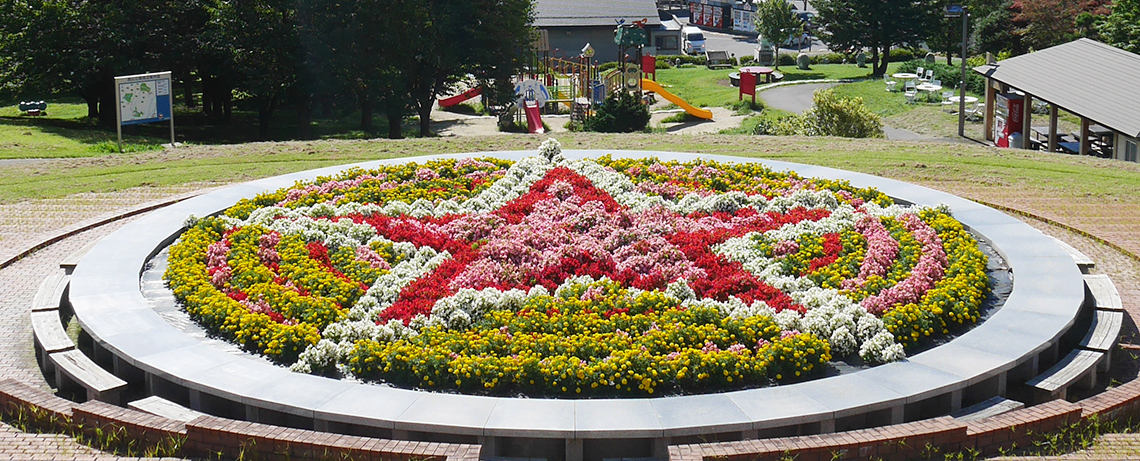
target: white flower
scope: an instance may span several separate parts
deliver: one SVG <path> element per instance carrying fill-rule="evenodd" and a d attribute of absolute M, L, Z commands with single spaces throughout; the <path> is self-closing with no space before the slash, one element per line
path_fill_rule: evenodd
<path fill-rule="evenodd" d="M 553 163 L 559 163 L 556 159 L 556 157 L 560 157 L 562 149 L 560 142 L 553 138 L 549 138 L 541 144 L 538 150 L 540 156 Z"/>

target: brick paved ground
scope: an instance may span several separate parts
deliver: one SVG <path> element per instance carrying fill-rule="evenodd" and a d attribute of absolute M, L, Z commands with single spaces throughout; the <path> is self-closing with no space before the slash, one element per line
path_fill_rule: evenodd
<path fill-rule="evenodd" d="M 34 386 L 47 388 L 33 357 L 27 310 L 40 280 L 56 269 L 58 261 L 90 242 L 117 229 L 124 222 L 116 222 L 54 244 L 0 271 L 0 378 L 15 378 Z M 171 188 L 143 188 L 108 194 L 85 194 L 63 199 L 33 201 L 0 206 L 0 260 L 4 260 L 32 242 L 40 241 L 62 228 L 156 199 L 173 196 L 192 188 L 186 186 Z M 1060 222 L 1104 239 L 1140 255 L 1140 234 L 1134 231 L 1140 223 L 1140 206 L 1129 204 L 1103 204 L 1095 197 L 1079 200 L 1062 200 L 979 185 L 937 183 L 926 185 L 960 195 L 1010 207 Z M 1140 334 L 1133 319 L 1140 319 L 1140 262 L 1088 238 L 1058 227 L 1027 219 L 1030 224 L 1069 243 L 1097 261 L 1096 272 L 1110 275 L 1120 291 L 1125 307 L 1131 318 L 1126 321 L 1121 343 L 1126 353 L 1120 355 L 1111 380 L 1102 380 L 1109 386 L 1135 378 L 1140 372 Z M 122 459 L 103 455 L 62 436 L 21 433 L 0 422 L 0 461 L 7 459 L 67 460 L 80 459 Z M 1140 434 L 1109 434 L 1101 438 L 1091 450 L 1053 458 L 1016 458 L 1023 459 L 1140 459 Z"/>
<path fill-rule="evenodd" d="M 132 219 L 126 218 L 65 239 L 16 262 L 0 271 L 0 377 L 16 379 L 32 386 L 48 390 L 49 386 L 40 372 L 33 349 L 29 312 L 32 300 L 40 282 L 48 275 L 62 271 L 58 266 L 59 261 L 93 241 L 111 233 Z M 46 239 L 62 228 L 81 222 L 92 221 L 143 203 L 184 192 L 180 189 L 164 189 L 160 191 L 128 191 L 121 194 L 84 194 L 74 200 L 61 199 L 0 206 L 0 260 L 6 260 L 31 244 Z M 119 460 L 138 459 L 116 457 L 77 443 L 74 439 L 61 435 L 24 433 L 0 422 L 0 460 L 67 460 Z"/>

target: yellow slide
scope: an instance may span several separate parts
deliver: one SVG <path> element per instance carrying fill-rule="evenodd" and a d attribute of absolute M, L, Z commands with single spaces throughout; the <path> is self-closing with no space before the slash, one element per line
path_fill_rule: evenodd
<path fill-rule="evenodd" d="M 712 112 L 706 109 L 697 108 L 689 104 L 677 96 L 665 90 L 654 81 L 646 79 L 641 79 L 642 90 L 656 93 L 665 99 L 677 105 L 693 116 L 704 119 L 711 120 L 713 116 Z"/>

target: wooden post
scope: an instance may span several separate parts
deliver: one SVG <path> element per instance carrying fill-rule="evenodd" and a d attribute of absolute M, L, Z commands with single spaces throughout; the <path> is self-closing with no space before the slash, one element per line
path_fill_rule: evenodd
<path fill-rule="evenodd" d="M 1087 118 L 1081 117 L 1081 123 L 1079 145 L 1079 154 L 1083 156 L 1088 155 L 1090 146 L 1089 143 L 1089 121 Z"/>
<path fill-rule="evenodd" d="M 985 97 L 984 130 L 984 139 L 991 141 L 995 141 L 995 137 L 993 132 L 994 114 L 996 98 L 995 84 L 996 82 L 991 79 L 987 79 Z"/>
<path fill-rule="evenodd" d="M 1023 142 L 1022 149 L 1029 149 L 1031 145 L 1031 140 L 1030 136 L 1032 129 L 1032 124 L 1031 120 L 1032 114 L 1032 96 L 1026 91 L 1024 98 L 1024 107 L 1023 124 L 1021 132 L 1023 137 Z"/>
<path fill-rule="evenodd" d="M 1050 103 L 1050 118 L 1048 146 L 1048 150 L 1051 152 L 1056 152 L 1058 147 L 1057 145 L 1058 135 L 1057 131 L 1058 117 L 1058 107 L 1054 104 Z"/>

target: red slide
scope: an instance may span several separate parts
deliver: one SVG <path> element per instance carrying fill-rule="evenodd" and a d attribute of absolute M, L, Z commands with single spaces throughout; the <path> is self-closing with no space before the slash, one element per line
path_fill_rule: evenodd
<path fill-rule="evenodd" d="M 458 95 L 439 100 L 439 107 L 450 107 L 461 103 L 475 97 L 481 95 L 482 87 L 475 87 L 464 92 Z"/>
<path fill-rule="evenodd" d="M 528 131 L 531 133 L 536 133 L 540 134 L 544 133 L 544 130 L 539 111 L 539 107 L 536 101 L 530 100 L 526 100 L 524 106 L 527 119 Z"/>

